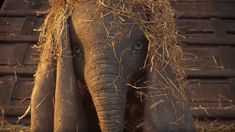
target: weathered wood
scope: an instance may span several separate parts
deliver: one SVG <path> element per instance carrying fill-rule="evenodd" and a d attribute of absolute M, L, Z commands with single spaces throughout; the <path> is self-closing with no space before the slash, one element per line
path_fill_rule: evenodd
<path fill-rule="evenodd" d="M 235 108 L 191 108 L 191 111 L 194 117 L 201 118 L 235 118 Z"/>
<path fill-rule="evenodd" d="M 18 77 L 16 85 L 13 93 L 12 94 L 12 100 L 30 100 L 33 86 L 34 84 L 34 78 L 30 77 L 32 78 L 26 78 Z"/>
<path fill-rule="evenodd" d="M 47 10 L 1 10 L 0 12 L 0 16 L 3 17 L 20 17 L 31 16 L 35 16 L 42 17 L 46 15 L 47 14 Z"/>
<path fill-rule="evenodd" d="M 35 22 L 37 18 L 38 17 L 32 16 L 27 16 L 25 21 L 22 27 L 21 31 L 21 35 L 28 35 L 32 34 Z"/>
<path fill-rule="evenodd" d="M 235 7 L 235 3 L 226 3 L 218 2 L 217 4 L 216 11 L 215 8 L 210 8 L 210 5 L 206 4 L 203 2 L 194 2 L 192 3 L 177 3 L 176 6 L 176 16 L 179 18 L 212 18 L 210 17 L 217 18 L 235 18 L 235 13 L 234 15 L 235 10 L 234 5 Z"/>
<path fill-rule="evenodd" d="M 215 31 L 216 25 L 214 25 L 215 21 L 215 19 L 177 19 L 177 26 L 181 34 L 200 34 L 198 33 L 205 34 L 213 34 Z M 227 19 L 221 21 L 223 22 L 219 23 L 223 25 L 223 30 L 225 30 L 227 32 L 234 32 L 235 30 L 235 20 L 225 20 Z"/>
<path fill-rule="evenodd" d="M 36 70 L 36 66 L 20 66 L 14 67 L 4 66 L 0 66 L 0 75 L 15 75 L 19 74 L 28 76 L 32 76 L 34 75 Z"/>
<path fill-rule="evenodd" d="M 190 107 L 193 108 L 232 108 L 234 107 L 233 103 L 232 103 L 228 101 L 189 101 Z"/>
<path fill-rule="evenodd" d="M 0 65 L 10 65 L 8 66 L 22 65 L 22 64 L 24 60 L 25 53 L 28 46 L 28 44 L 15 44 L 11 45 L 7 44 L 0 44 Z"/>
<path fill-rule="evenodd" d="M 22 27 L 25 20 L 25 17 L 19 17 L 15 18 L 7 17 L 1 17 L 0 22 L 0 33 L 1 35 L 6 34 L 12 34 L 19 35 L 20 33 L 21 27 Z"/>
<path fill-rule="evenodd" d="M 209 70 L 211 71 L 205 70 L 206 71 L 200 70 L 187 70 L 185 71 L 188 78 L 222 78 L 231 77 L 235 77 L 235 70 Z"/>
<path fill-rule="evenodd" d="M 10 101 L 12 96 L 12 92 L 14 91 L 16 79 L 14 76 L 6 76 L 2 78 L 1 77 L 0 83 L 1 81 L 0 88 L 1 92 L 0 93 L 0 106 L 3 105 L 8 105 Z"/>
<path fill-rule="evenodd" d="M 2 10 L 28 10 L 38 8 L 40 7 L 40 9 L 44 9 L 49 7 L 49 5 L 48 0 L 5 0 L 5 2 L 3 6 L 2 5 Z"/>
<path fill-rule="evenodd" d="M 10 105 L 4 106 L 5 105 L 1 106 L 4 108 L 4 113 L 5 111 L 6 116 L 18 116 L 24 114 L 28 107 L 29 106 L 8 106 Z M 30 115 L 30 111 L 28 114 Z"/>
<path fill-rule="evenodd" d="M 37 65 L 38 63 L 40 50 L 37 48 L 32 47 L 32 45 L 30 45 L 27 50 L 23 64 L 26 65 Z"/>
<path fill-rule="evenodd" d="M 222 103 L 231 103 L 230 105 L 235 102 L 232 101 L 235 100 L 235 94 L 232 92 L 230 92 L 234 90 L 232 89 L 234 88 L 230 87 L 228 79 L 190 79 L 192 80 L 187 80 L 186 83 L 185 87 L 186 87 L 185 93 L 189 101 L 196 102 L 202 102 L 213 103 L 217 102 L 217 104 Z"/>
<path fill-rule="evenodd" d="M 182 34 L 180 35 L 184 36 L 179 38 L 181 42 L 185 44 L 186 45 L 202 45 L 200 46 L 207 45 L 217 46 L 220 45 L 235 45 L 235 38 L 234 40 L 235 35 L 231 34 L 225 36 L 227 37 L 215 37 L 215 35 L 213 34 Z"/>
<path fill-rule="evenodd" d="M 38 36 L 32 35 L 1 35 L 0 38 L 0 43 L 14 43 L 12 42 L 19 43 L 36 43 L 38 40 Z"/>

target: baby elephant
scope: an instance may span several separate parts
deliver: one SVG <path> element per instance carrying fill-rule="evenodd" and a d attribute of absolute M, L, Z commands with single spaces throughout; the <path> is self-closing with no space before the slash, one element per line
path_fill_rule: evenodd
<path fill-rule="evenodd" d="M 107 12 L 101 16 L 97 14 L 97 1 L 93 0 L 89 0 L 83 2 L 75 3 L 73 12 L 68 21 L 69 25 L 64 34 L 70 34 L 70 38 L 65 36 L 62 43 L 62 49 L 57 52 L 62 53 L 62 57 L 57 59 L 57 65 L 53 62 L 49 63 L 40 63 L 38 69 L 32 96 L 31 109 L 31 130 L 47 132 L 53 131 L 95 131 L 100 130 L 106 132 L 132 131 L 136 130 L 145 131 L 195 131 L 193 123 L 192 117 L 186 104 L 183 100 L 164 94 L 164 90 L 157 90 L 159 85 L 152 84 L 152 82 L 164 81 L 162 76 L 159 76 L 156 72 L 148 70 L 148 64 L 151 60 L 147 60 L 148 45 L 148 41 L 142 29 L 134 22 L 134 18 L 124 16 L 121 18 L 117 16 L 112 12 Z M 136 95 L 136 91 L 144 93 L 145 97 L 142 101 Z M 135 82 L 140 82 L 140 86 L 146 88 L 142 90 L 135 90 L 139 88 L 135 84 Z M 168 70 L 171 75 L 173 70 L 169 65 Z M 157 96 L 160 92 L 164 96 Z M 81 84 L 77 84 L 77 78 Z M 147 85 L 152 85 L 149 89 Z M 164 72 L 162 75 L 169 74 Z M 43 71 L 49 71 L 44 74 Z M 175 74 L 172 79 L 175 80 Z"/>

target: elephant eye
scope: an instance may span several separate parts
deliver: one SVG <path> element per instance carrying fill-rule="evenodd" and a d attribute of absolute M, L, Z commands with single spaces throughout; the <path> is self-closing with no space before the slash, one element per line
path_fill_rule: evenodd
<path fill-rule="evenodd" d="M 133 50 L 136 51 L 140 51 L 146 47 L 148 42 L 146 38 L 143 36 L 139 36 L 133 47 Z"/>
<path fill-rule="evenodd" d="M 134 46 L 134 50 L 141 50 L 142 49 L 144 44 L 142 43 L 144 42 L 138 41 L 137 41 Z"/>

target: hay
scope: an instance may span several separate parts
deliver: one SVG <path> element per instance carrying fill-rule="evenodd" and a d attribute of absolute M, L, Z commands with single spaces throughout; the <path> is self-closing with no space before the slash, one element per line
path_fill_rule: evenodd
<path fill-rule="evenodd" d="M 7 121 L 4 116 L 4 110 L 0 105 L 0 131 L 2 132 L 2 131 L 6 132 L 4 131 L 9 132 L 7 131 L 12 132 L 30 132 L 30 128 L 26 126 L 20 125 L 15 125 L 11 124 L 8 122 Z"/>
<path fill-rule="evenodd" d="M 61 57 L 61 54 L 58 53 L 59 49 L 61 49 L 60 45 L 62 41 L 62 38 L 61 38 L 64 28 L 65 22 L 70 15 L 71 15 L 72 9 L 73 0 L 67 0 L 69 1 L 61 0 L 51 0 L 51 5 L 52 7 L 45 19 L 43 25 L 39 28 L 40 33 L 38 45 L 35 45 L 35 47 L 40 49 L 41 53 L 40 51 L 39 67 L 38 68 L 35 76 L 37 76 L 37 74 L 45 74 L 49 71 L 41 71 L 40 64 L 41 63 L 52 63 L 53 61 L 54 60 Z M 49 70 L 53 70 L 55 69 L 51 69 Z M 66 1 L 66 5 L 65 3 Z"/>
<path fill-rule="evenodd" d="M 9 123 L 5 120 L 0 120 L 0 131 L 4 131 L 9 132 L 7 131 L 12 132 L 30 132 L 30 128 L 28 126 L 18 125 L 14 125 Z"/>
<path fill-rule="evenodd" d="M 213 121 L 208 121 L 200 122 L 199 120 L 195 120 L 195 126 L 198 132 L 230 132 L 235 131 L 235 125 L 234 123 L 228 124 L 215 120 Z"/>

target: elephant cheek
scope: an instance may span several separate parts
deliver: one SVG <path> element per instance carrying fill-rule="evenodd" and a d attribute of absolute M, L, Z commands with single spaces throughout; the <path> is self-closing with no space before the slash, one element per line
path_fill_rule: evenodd
<path fill-rule="evenodd" d="M 125 108 L 127 89 L 124 82 L 117 81 L 115 82 L 113 81 L 117 78 L 117 74 L 116 74 L 118 67 L 115 63 L 111 64 L 109 59 L 106 60 L 96 56 L 96 59 L 92 61 L 89 65 L 85 66 L 85 80 L 87 84 L 88 88 L 93 100 L 99 120 L 99 124 L 102 131 L 107 132 L 118 132 L 123 131 L 124 114 Z"/>

